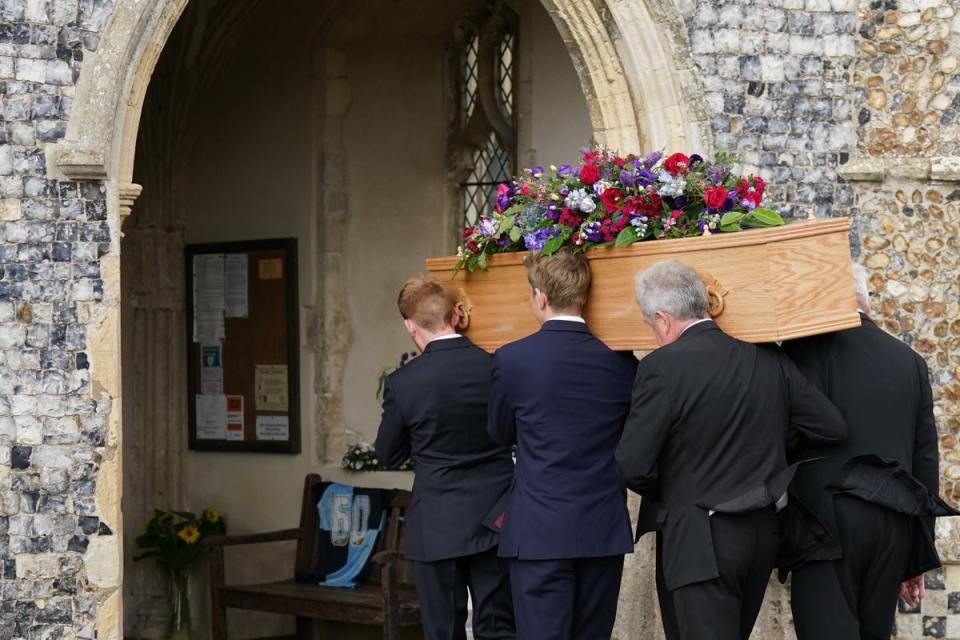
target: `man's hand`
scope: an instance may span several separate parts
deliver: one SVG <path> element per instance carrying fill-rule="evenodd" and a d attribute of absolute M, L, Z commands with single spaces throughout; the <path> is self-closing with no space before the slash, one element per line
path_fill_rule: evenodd
<path fill-rule="evenodd" d="M 902 583 L 900 591 L 900 596 L 910 608 L 915 608 L 921 601 L 925 595 L 924 578 L 922 574 L 909 579 Z"/>

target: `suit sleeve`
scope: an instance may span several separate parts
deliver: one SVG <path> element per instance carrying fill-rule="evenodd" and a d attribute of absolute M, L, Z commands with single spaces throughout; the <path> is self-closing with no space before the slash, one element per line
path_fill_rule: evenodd
<path fill-rule="evenodd" d="M 385 380 L 382 417 L 374 447 L 378 459 L 388 469 L 395 469 L 400 467 L 411 455 L 410 428 L 403 416 L 394 391 L 389 379 Z"/>
<path fill-rule="evenodd" d="M 501 446 L 508 446 L 516 444 L 516 423 L 515 414 L 506 393 L 506 386 L 503 378 L 499 354 L 495 353 L 493 357 L 491 394 L 488 406 L 488 414 L 487 430 L 490 437 L 495 443 Z"/>
<path fill-rule="evenodd" d="M 912 464 L 912 473 L 917 480 L 924 484 L 933 495 L 939 495 L 939 464 L 938 435 L 933 412 L 933 400 L 927 365 L 922 359 L 918 357 L 921 388 L 921 404 L 915 436 L 914 450 Z"/>
<path fill-rule="evenodd" d="M 660 453 L 666 441 L 672 422 L 672 412 L 669 394 L 661 373 L 650 364 L 640 361 L 633 389 L 630 409 L 620 441 L 614 454 L 619 475 L 628 488 L 646 497 L 654 497 L 657 492 L 657 466 Z"/>
<path fill-rule="evenodd" d="M 789 358 L 781 354 L 780 363 L 786 385 L 789 405 L 789 424 L 787 437 L 788 449 L 797 447 L 804 441 L 812 444 L 823 445 L 839 444 L 847 440 L 848 428 L 846 422 L 834 404 L 812 384 Z"/>

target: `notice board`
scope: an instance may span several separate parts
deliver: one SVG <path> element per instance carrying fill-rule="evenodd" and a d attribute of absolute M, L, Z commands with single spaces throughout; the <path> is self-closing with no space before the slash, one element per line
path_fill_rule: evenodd
<path fill-rule="evenodd" d="M 297 246 L 294 238 L 186 245 L 186 281 L 189 423 L 189 446 L 192 450 L 279 453 L 296 453 L 300 452 Z"/>

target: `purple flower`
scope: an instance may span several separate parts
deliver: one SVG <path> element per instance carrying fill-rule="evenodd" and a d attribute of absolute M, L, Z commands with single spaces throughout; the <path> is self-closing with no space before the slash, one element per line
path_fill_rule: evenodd
<path fill-rule="evenodd" d="M 692 154 L 689 158 L 688 165 L 691 169 L 695 166 L 704 162 L 704 159 L 698 154 Z"/>
<path fill-rule="evenodd" d="M 661 151 L 655 151 L 650 153 L 645 156 L 643 164 L 645 168 L 649 170 L 651 168 L 661 159 L 663 155 Z"/>
<path fill-rule="evenodd" d="M 569 194 L 570 193 L 570 189 L 569 187 L 565 185 L 560 189 L 559 194 L 562 198 L 566 198 Z"/>
<path fill-rule="evenodd" d="M 498 226 L 496 222 L 489 218 L 484 217 L 480 219 L 479 227 L 481 234 L 485 237 L 490 237 L 494 235 L 498 230 Z"/>
<path fill-rule="evenodd" d="M 600 221 L 593 221 L 582 226 L 582 231 L 585 235 L 588 241 L 593 242 L 602 242 L 605 240 L 601 230 L 602 228 Z"/>
<path fill-rule="evenodd" d="M 572 166 L 568 164 L 561 164 L 557 171 L 557 175 L 562 178 L 567 178 L 575 176 L 576 172 Z"/>
<path fill-rule="evenodd" d="M 533 167 L 532 170 L 532 174 L 534 177 L 538 177 L 542 175 L 544 171 L 542 166 L 536 165 L 538 166 Z"/>
<path fill-rule="evenodd" d="M 505 247 L 509 246 L 512 242 L 508 233 L 504 233 L 496 240 L 496 244 L 501 247 Z"/>
<path fill-rule="evenodd" d="M 706 177 L 713 185 L 721 185 L 728 172 L 727 166 L 722 165 L 712 165 L 706 169 Z"/>
<path fill-rule="evenodd" d="M 672 199 L 672 209 L 684 209 L 688 204 L 688 200 L 686 196 L 679 196 Z"/>
<path fill-rule="evenodd" d="M 649 186 L 656 180 L 656 176 L 651 172 L 647 170 L 641 170 L 636 173 L 637 184 L 640 186 Z"/>
<path fill-rule="evenodd" d="M 557 235 L 560 231 L 553 227 L 548 227 L 543 229 L 539 229 L 529 233 L 524 236 L 524 243 L 526 248 L 531 251 L 538 251 L 542 249 L 547 240 Z"/>
<path fill-rule="evenodd" d="M 557 205 L 550 205 L 546 212 L 546 217 L 555 223 L 559 218 L 561 213 Z"/>
<path fill-rule="evenodd" d="M 622 186 L 628 188 L 635 187 L 637 183 L 637 179 L 631 171 L 627 170 L 621 170 L 619 180 Z"/>

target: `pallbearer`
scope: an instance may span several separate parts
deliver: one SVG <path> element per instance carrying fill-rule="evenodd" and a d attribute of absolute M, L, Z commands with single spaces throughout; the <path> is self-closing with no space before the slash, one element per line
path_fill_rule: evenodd
<path fill-rule="evenodd" d="M 565 248 L 550 256 L 532 253 L 526 260 L 533 312 L 542 327 L 537 333 L 499 349 L 494 356 L 494 380 L 489 415 L 489 433 L 500 445 L 518 444 L 516 481 L 503 522 L 499 555 L 509 559 L 518 637 L 524 640 L 609 640 L 615 619 L 624 554 L 633 550 L 624 489 L 614 467 L 614 453 L 628 409 L 636 358 L 612 351 L 591 334 L 581 315 L 590 284 L 590 266 L 584 255 Z"/>
<path fill-rule="evenodd" d="M 677 261 L 656 263 L 636 276 L 636 296 L 644 318 L 662 346 L 641 360 L 635 381 L 630 413 L 616 453 L 617 466 L 627 486 L 643 496 L 637 535 L 657 529 L 657 587 L 668 640 L 746 640 L 750 636 L 779 547 L 778 510 L 795 469 L 787 463 L 787 440 L 803 439 L 826 446 L 843 441 L 847 428 L 837 409 L 811 385 L 776 345 L 747 344 L 725 335 L 709 317 L 707 293 L 696 271 Z"/>
<path fill-rule="evenodd" d="M 378 457 L 387 468 L 397 468 L 410 456 L 415 462 L 415 483 L 411 506 L 407 514 L 406 557 L 413 561 L 425 638 L 429 640 L 464 640 L 468 591 L 473 604 L 473 637 L 479 640 L 507 640 L 515 637 L 508 577 L 505 564 L 496 557 L 498 535 L 492 522 L 499 513 L 514 474 L 510 448 L 493 442 L 486 432 L 487 412 L 491 381 L 491 356 L 454 331 L 458 321 L 455 298 L 445 286 L 428 276 L 408 279 L 399 293 L 398 305 L 406 329 L 422 355 L 389 376 L 384 389 L 383 414 L 375 446 Z"/>
<path fill-rule="evenodd" d="M 800 544 L 795 563 L 803 565 L 793 573 L 792 605 L 799 640 L 864 639 L 878 640 L 891 637 L 898 592 L 913 606 L 923 595 L 923 572 L 941 566 L 934 543 L 933 517 L 956 514 L 939 499 L 938 436 L 934 420 L 932 393 L 925 361 L 907 346 L 871 322 L 867 278 L 865 268 L 855 264 L 855 288 L 863 326 L 835 333 L 790 341 L 782 346 L 803 372 L 839 407 L 849 423 L 850 435 L 845 445 L 824 450 L 810 449 L 799 452 L 801 456 L 822 458 L 800 469 L 795 482 L 796 500 L 816 515 L 832 537 L 820 537 L 820 545 Z"/>

